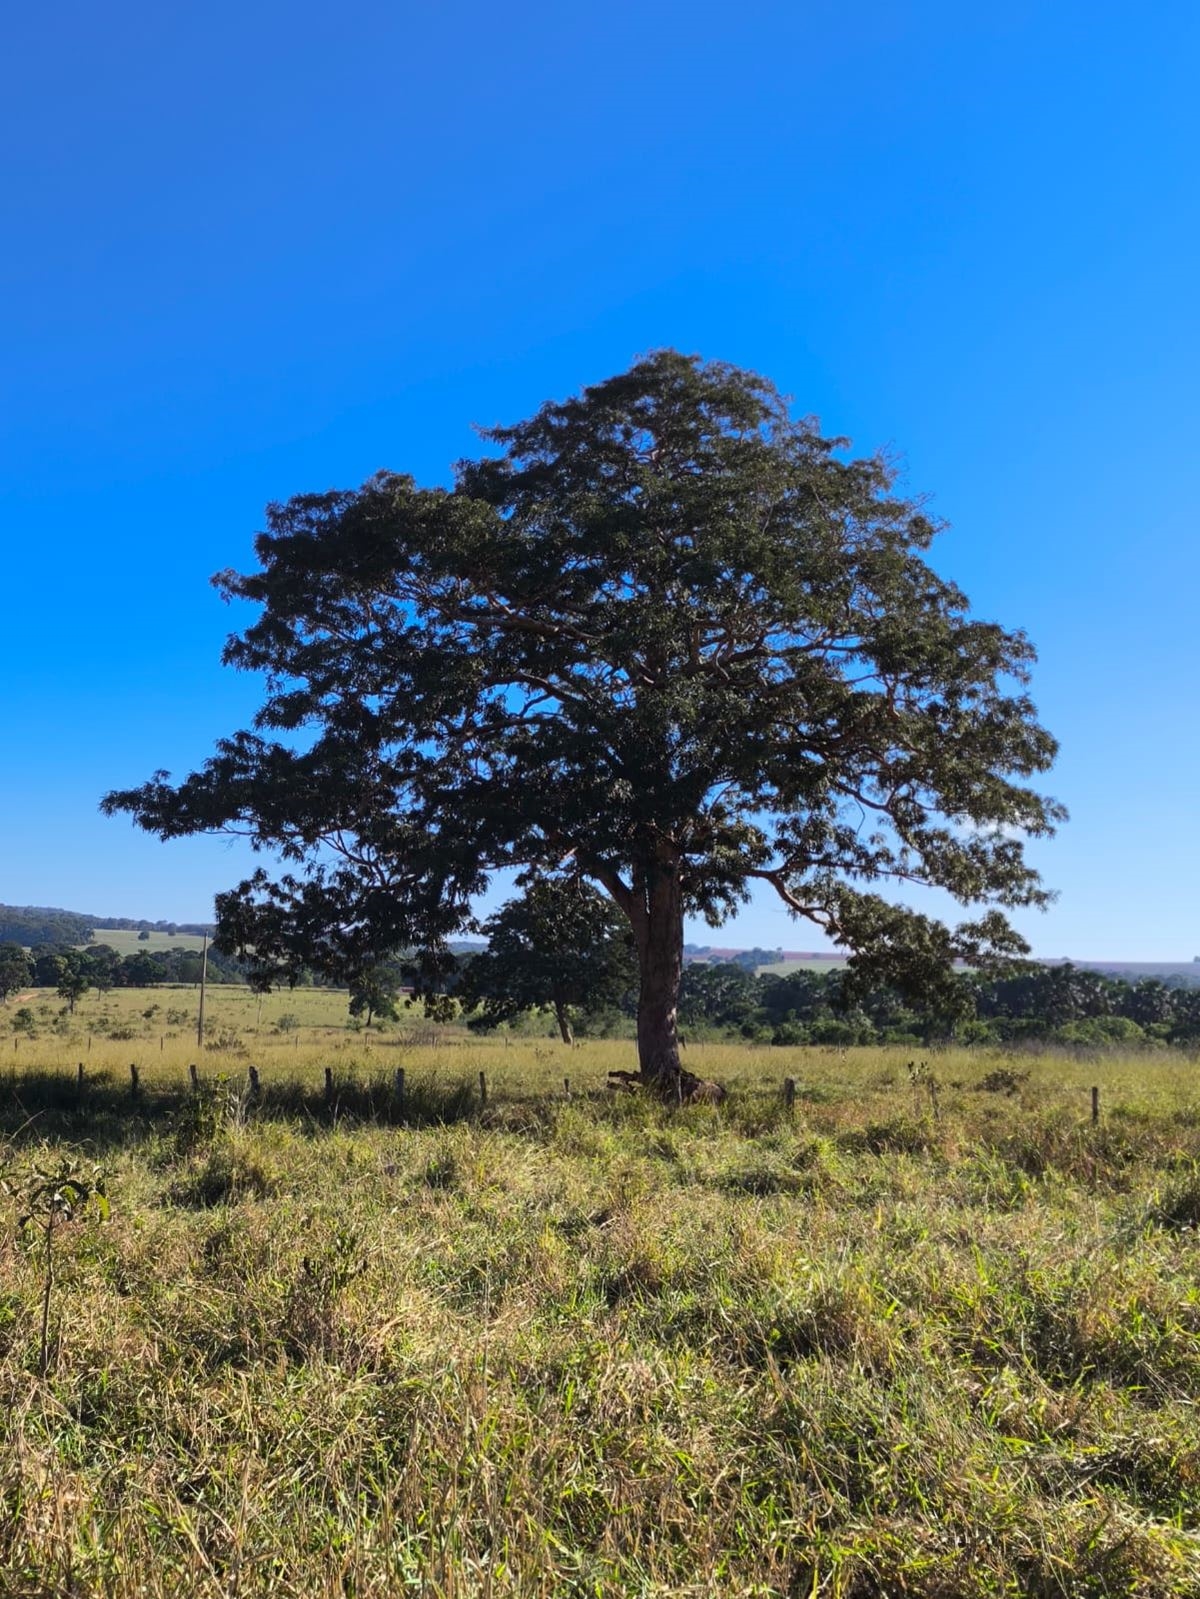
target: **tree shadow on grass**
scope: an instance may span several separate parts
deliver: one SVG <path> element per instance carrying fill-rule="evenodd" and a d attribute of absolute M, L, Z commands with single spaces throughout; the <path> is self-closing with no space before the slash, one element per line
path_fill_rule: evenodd
<path fill-rule="evenodd" d="M 201 1080 L 198 1090 L 121 1082 L 105 1071 L 84 1078 L 82 1083 L 72 1074 L 30 1069 L 0 1077 L 0 1140 L 14 1147 L 47 1142 L 77 1144 L 94 1151 L 133 1147 L 152 1136 L 172 1132 L 201 1102 L 217 1105 L 222 1118 L 234 1116 L 247 1122 L 278 1122 L 317 1134 L 338 1126 L 368 1125 L 421 1128 L 474 1120 L 488 1121 L 495 1108 L 482 1106 L 475 1086 L 466 1080 L 409 1082 L 400 1093 L 394 1080 L 380 1077 L 364 1081 L 336 1077 L 312 1088 L 298 1082 L 265 1083 L 256 1094 L 244 1082 Z"/>

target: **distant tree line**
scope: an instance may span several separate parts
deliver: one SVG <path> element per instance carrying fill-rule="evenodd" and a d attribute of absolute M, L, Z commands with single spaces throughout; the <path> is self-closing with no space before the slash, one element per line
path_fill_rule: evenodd
<path fill-rule="evenodd" d="M 27 987 L 54 989 L 73 1011 L 76 1002 L 93 988 L 99 993 L 115 988 L 137 988 L 166 984 L 199 984 L 204 960 L 200 951 L 181 948 L 152 952 L 143 950 L 124 956 L 106 944 L 92 944 L 82 948 L 63 945 L 41 945 L 28 952 L 14 941 L 0 942 L 0 1001 L 7 1002 L 11 995 Z M 208 977 L 213 983 L 243 983 L 247 980 L 242 962 L 209 948 Z"/>
<path fill-rule="evenodd" d="M 93 917 L 53 908 L 23 907 L 0 905 L 0 943 L 14 943 L 27 947 L 43 945 L 59 945 L 68 946 L 88 943 L 92 937 Z"/>
<path fill-rule="evenodd" d="M 946 1038 L 968 1043 L 1055 1042 L 1096 1046 L 1157 1041 L 1184 1044 L 1200 1043 L 1200 987 L 1169 984 L 1156 978 L 1132 982 L 1068 965 L 1025 965 L 994 978 L 971 972 L 958 972 L 938 1011 L 910 1009 L 899 995 L 884 987 L 859 990 L 848 971 L 800 969 L 788 974 L 753 974 L 733 961 L 710 964 L 692 963 L 685 970 L 680 1007 L 681 1024 L 693 1032 L 712 1030 L 779 1044 L 927 1043 Z"/>
<path fill-rule="evenodd" d="M 938 1005 L 914 1006 L 895 989 L 865 980 L 848 967 L 756 973 L 743 959 L 690 963 L 684 968 L 678 1018 L 685 1037 L 728 1036 L 781 1045 L 927 1044 L 941 1040 L 976 1043 L 1054 1042 L 1095 1047 L 1160 1043 L 1200 1045 L 1200 987 L 1150 977 L 1134 981 L 1065 964 L 1013 963 L 1000 976 L 959 969 L 940 987 Z M 402 983 L 424 998 L 430 1016 L 461 1012 L 471 1029 L 486 1030 L 543 1015 L 561 1037 L 629 1032 L 637 1013 L 637 972 L 628 935 L 602 895 L 579 881 L 529 878 L 522 893 L 482 925 L 490 943 L 484 952 L 448 954 L 438 966 L 424 969 L 404 956 L 376 968 L 352 990 L 352 1013 L 368 1018 L 389 1016 Z"/>

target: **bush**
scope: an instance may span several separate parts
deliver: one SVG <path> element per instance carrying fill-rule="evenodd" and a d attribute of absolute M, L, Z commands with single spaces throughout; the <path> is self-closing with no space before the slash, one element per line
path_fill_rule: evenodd
<path fill-rule="evenodd" d="M 807 1044 L 810 1040 L 810 1030 L 805 1024 L 794 1022 L 785 1022 L 776 1027 L 771 1037 L 771 1044 L 778 1046 L 795 1046 Z"/>
<path fill-rule="evenodd" d="M 981 1091 L 995 1093 L 1015 1094 L 1029 1078 L 1029 1072 L 1018 1072 L 1010 1068 L 998 1067 L 987 1073 L 977 1086 Z"/>
<path fill-rule="evenodd" d="M 1140 1044 L 1146 1042 L 1146 1034 L 1136 1022 L 1129 1018 L 1117 1016 L 1107 1016 L 1083 1019 L 1068 1023 L 1055 1030 L 1053 1037 L 1059 1043 L 1092 1047 L 1110 1047 L 1114 1045 Z"/>
<path fill-rule="evenodd" d="M 172 1184 L 168 1194 L 171 1202 L 181 1207 L 203 1209 L 219 1205 L 234 1203 L 243 1198 L 263 1199 L 269 1195 L 275 1186 L 275 1179 L 255 1155 L 227 1142 L 220 1142 L 211 1147 L 205 1160 L 187 1176 Z"/>

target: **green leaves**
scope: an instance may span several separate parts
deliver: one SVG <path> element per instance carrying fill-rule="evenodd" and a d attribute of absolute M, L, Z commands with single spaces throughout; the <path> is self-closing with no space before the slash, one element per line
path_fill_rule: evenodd
<path fill-rule="evenodd" d="M 0 1189 L 17 1199 L 20 1210 L 17 1221 L 17 1234 L 27 1248 L 41 1248 L 43 1282 L 39 1350 L 39 1375 L 44 1378 L 48 1370 L 51 1344 L 50 1312 L 54 1273 L 53 1239 L 56 1227 L 89 1215 L 101 1220 L 109 1218 L 105 1170 L 98 1165 L 87 1168 L 70 1157 L 62 1157 L 57 1167 L 45 1167 L 35 1162 L 30 1171 L 23 1176 L 6 1175 L 0 1179 Z"/>
<path fill-rule="evenodd" d="M 465 1006 L 479 1008 L 470 1025 L 487 1030 L 531 1008 L 554 1008 L 565 1040 L 569 1041 L 569 1013 L 573 1008 L 594 1009 L 617 1003 L 637 987 L 637 974 L 627 922 L 609 900 L 580 879 L 526 877 L 522 882 L 523 892 L 482 925 L 489 942 L 487 952 L 474 956 L 466 966 L 458 992 Z"/>
<path fill-rule="evenodd" d="M 28 1237 L 40 1229 L 43 1233 L 52 1222 L 69 1222 L 86 1213 L 91 1213 L 99 1220 L 108 1220 L 110 1209 L 106 1189 L 106 1174 L 101 1166 L 85 1167 L 72 1159 L 64 1157 L 56 1168 L 47 1168 L 35 1163 L 24 1179 L 6 1177 L 1 1184 L 6 1192 L 17 1199 L 22 1211 L 17 1220 L 18 1232 Z"/>
<path fill-rule="evenodd" d="M 226 646 L 227 663 L 264 674 L 268 690 L 254 727 L 222 742 L 211 760 L 177 786 L 164 774 L 103 801 L 165 838 L 201 831 L 239 832 L 292 868 L 278 882 L 259 872 L 219 901 L 221 947 L 253 952 L 263 981 L 311 964 L 352 977 L 398 946 L 434 948 L 471 923 L 471 901 L 500 868 L 589 877 L 623 910 L 643 947 L 655 874 L 670 872 L 675 910 L 720 922 L 761 881 L 803 917 L 850 947 L 925 968 L 968 944 L 982 956 L 1020 946 L 997 918 L 946 940 L 854 905 L 848 895 L 876 885 L 932 884 L 964 902 L 1006 907 L 1043 904 L 1046 894 L 1023 856 L 1023 839 L 1048 835 L 1065 813 L 1026 782 L 1049 766 L 1056 750 L 1025 691 L 1034 654 L 1024 634 L 969 616 L 966 597 L 923 558 L 939 527 L 881 458 L 852 459 L 810 419 L 796 420 L 766 378 L 665 350 L 523 422 L 484 433 L 495 454 L 459 463 L 454 489 L 422 490 L 410 477 L 382 472 L 357 489 L 302 496 L 269 508 L 255 573 L 219 575 L 222 593 L 260 606 L 259 618 Z"/>

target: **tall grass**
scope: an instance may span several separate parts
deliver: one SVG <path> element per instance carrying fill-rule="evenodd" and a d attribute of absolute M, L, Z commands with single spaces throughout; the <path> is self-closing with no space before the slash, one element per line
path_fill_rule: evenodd
<path fill-rule="evenodd" d="M 24 1039 L 0 1096 L 3 1160 L 14 1196 L 0 1203 L 0 1585 L 4 1595 L 703 1595 L 1186 1595 L 1200 1592 L 1200 1127 L 1193 1066 L 1159 1057 L 1098 1061 L 951 1053 L 927 1059 L 938 1093 L 907 1071 L 909 1052 L 691 1048 L 689 1066 L 732 1087 L 726 1106 L 674 1111 L 602 1089 L 609 1066 L 628 1065 L 628 1046 L 351 1038 L 330 1034 L 198 1057 L 201 1094 L 189 1092 L 187 1041 L 94 1041 L 81 1092 L 74 1051 Z M 81 1217 L 58 1234 L 50 1369 L 38 1376 L 42 1261 L 17 1238 L 17 1196 L 32 1165 L 65 1156 L 105 1165 L 111 1218 Z M 780 1094 L 787 1075 L 799 1085 L 793 1117 Z M 140 1096 L 129 1095 L 128 1061 L 140 1060 Z M 1090 1124 L 1091 1085 L 1101 1086 L 1101 1123 Z M 395 1065 L 405 1067 L 405 1105 L 395 1102 Z M 261 1099 L 248 1096 L 248 1065 L 260 1070 Z"/>

